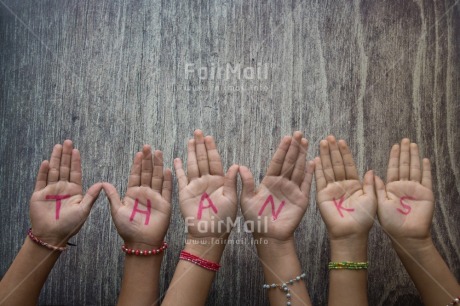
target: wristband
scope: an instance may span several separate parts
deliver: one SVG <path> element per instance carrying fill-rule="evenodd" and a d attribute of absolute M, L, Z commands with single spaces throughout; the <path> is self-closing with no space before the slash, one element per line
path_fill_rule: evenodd
<path fill-rule="evenodd" d="M 344 261 L 340 262 L 329 262 L 328 267 L 329 270 L 338 269 L 343 269 L 356 270 L 367 269 L 368 267 L 368 262 L 355 262 L 347 261 Z"/>
<path fill-rule="evenodd" d="M 289 285 L 293 285 L 294 283 L 299 281 L 305 279 L 306 275 L 307 274 L 303 273 L 302 274 L 281 284 L 276 284 L 274 283 L 270 285 L 271 284 L 265 284 L 263 285 L 263 289 L 271 289 L 278 288 L 284 292 L 285 292 L 287 301 L 285 305 L 290 306 L 291 304 L 291 295 L 290 290 L 288 287 Z"/>
<path fill-rule="evenodd" d="M 134 255 L 138 256 L 142 255 L 144 256 L 155 255 L 163 252 L 168 246 L 166 242 L 164 240 L 161 247 L 157 249 L 146 250 L 132 249 L 128 248 L 124 245 L 122 245 L 122 251 L 128 255 Z"/>
<path fill-rule="evenodd" d="M 217 272 L 221 266 L 217 263 L 212 262 L 191 254 L 183 250 L 182 250 L 180 254 L 180 260 L 184 260 L 188 261 L 205 269 Z"/>

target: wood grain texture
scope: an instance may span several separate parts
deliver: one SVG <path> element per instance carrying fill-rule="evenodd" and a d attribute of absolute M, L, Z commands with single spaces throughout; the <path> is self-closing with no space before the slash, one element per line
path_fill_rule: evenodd
<path fill-rule="evenodd" d="M 350 142 L 361 174 L 371 168 L 384 178 L 390 146 L 406 136 L 420 144 L 422 154 L 432 160 L 437 201 L 432 232 L 436 245 L 459 280 L 460 276 L 460 144 L 460 5 L 458 0 L 374 1 L 236 1 L 232 0 L 182 1 L 127 0 L 123 1 L 4 1 L 0 2 L 0 206 L 0 275 L 4 274 L 21 245 L 29 224 L 28 205 L 36 172 L 42 159 L 47 159 L 54 144 L 70 138 L 82 153 L 85 187 L 102 180 L 113 183 L 121 190 L 125 190 L 129 168 L 134 154 L 145 142 L 163 151 L 166 165 L 171 166 L 174 157 L 186 157 L 186 141 L 197 127 L 216 138 L 226 168 L 235 163 L 249 166 L 260 181 L 281 136 L 301 129 L 310 140 L 309 157 L 316 155 L 319 140 L 331 133 Z M 121 282 L 123 257 L 119 249 L 121 241 L 111 220 L 107 200 L 101 195 L 83 229 L 73 240 L 78 246 L 60 258 L 42 292 L 40 305 L 115 305 Z M 261 287 L 264 278 L 253 245 L 228 245 L 208 301 L 208 305 L 266 305 L 267 299 Z M 377 222 L 371 232 L 369 282 L 370 305 L 420 305 L 420 297 Z M 316 206 L 313 192 L 311 205 L 296 233 L 297 244 L 302 265 L 308 276 L 308 286 L 314 305 L 326 305 L 328 246 L 326 230 Z M 167 237 L 170 247 L 164 260 L 161 289 L 164 293 L 171 279 L 185 238 L 175 188 L 173 217 Z M 228 64 L 237 67 L 268 67 L 266 77 L 217 79 L 199 77 L 198 67 L 224 67 Z M 231 236 L 234 240 L 251 238 L 246 233 L 234 231 Z M 197 72 L 186 74 L 187 64 L 193 64 Z"/>

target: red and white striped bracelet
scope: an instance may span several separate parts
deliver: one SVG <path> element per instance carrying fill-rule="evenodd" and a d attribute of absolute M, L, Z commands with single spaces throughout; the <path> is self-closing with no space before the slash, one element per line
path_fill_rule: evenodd
<path fill-rule="evenodd" d="M 36 243 L 49 249 L 54 251 L 58 251 L 62 252 L 66 250 L 68 248 L 66 247 L 62 247 L 54 246 L 48 243 L 41 240 L 32 233 L 32 228 L 29 228 L 28 232 L 27 233 L 31 240 Z"/>
<path fill-rule="evenodd" d="M 217 263 L 212 262 L 191 254 L 183 250 L 182 250 L 180 254 L 180 260 L 184 260 L 188 261 L 205 269 L 217 272 L 221 266 Z"/>

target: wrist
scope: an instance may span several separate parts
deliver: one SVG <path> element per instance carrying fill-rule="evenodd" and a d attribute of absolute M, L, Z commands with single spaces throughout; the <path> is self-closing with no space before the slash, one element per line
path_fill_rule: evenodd
<path fill-rule="evenodd" d="M 432 241 L 431 236 L 424 239 L 402 238 L 391 239 L 393 247 L 398 254 L 398 255 L 402 255 L 407 253 L 413 255 L 419 253 L 419 254 L 428 251 L 434 247 L 433 241 Z"/>
<path fill-rule="evenodd" d="M 226 245 L 227 240 L 223 238 L 207 237 L 196 238 L 191 236 L 187 236 L 183 250 L 189 253 L 199 257 L 206 260 L 214 262 L 219 263 L 224 250 Z"/>
<path fill-rule="evenodd" d="M 340 239 L 330 239 L 331 255 L 331 261 L 353 261 L 358 262 L 367 261 L 367 257 L 368 239 L 367 235 L 363 236 L 359 236 Z"/>

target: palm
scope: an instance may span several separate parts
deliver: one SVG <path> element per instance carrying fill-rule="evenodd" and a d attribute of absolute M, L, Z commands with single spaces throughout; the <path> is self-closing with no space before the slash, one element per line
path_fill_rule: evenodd
<path fill-rule="evenodd" d="M 261 226 L 254 226 L 254 235 L 262 235 L 267 231 L 265 237 L 285 240 L 294 232 L 301 220 L 305 212 L 308 205 L 308 198 L 304 195 L 296 184 L 287 178 L 275 176 L 268 176 L 263 179 L 261 184 L 253 197 L 242 199 L 242 209 L 244 213 L 245 220 L 250 221 L 255 225 L 257 225 L 258 220 L 262 220 Z M 269 203 L 259 216 L 262 206 L 271 194 L 275 210 L 273 211 Z M 277 215 L 275 214 L 284 200 L 284 205 Z M 252 206 L 251 203 L 258 203 Z"/>
<path fill-rule="evenodd" d="M 375 204 L 375 199 L 374 195 L 364 194 L 361 184 L 358 180 L 347 180 L 345 181 L 335 182 L 328 184 L 326 188 L 318 192 L 317 196 L 320 212 L 329 232 L 330 238 L 337 238 L 356 234 L 367 233 L 373 224 L 376 209 Z"/>
<path fill-rule="evenodd" d="M 191 238 L 219 238 L 226 239 L 230 232 L 236 217 L 237 208 L 236 191 L 236 178 L 238 166 L 234 165 L 229 169 L 226 175 L 224 175 L 222 164 L 214 139 L 210 136 L 204 137 L 203 132 L 197 129 L 194 133 L 194 139 L 189 139 L 188 146 L 187 175 L 185 173 L 180 159 L 175 159 L 175 169 L 177 174 L 179 186 L 179 199 L 182 216 L 185 220 L 188 233 Z"/>
<path fill-rule="evenodd" d="M 297 131 L 292 137 L 284 137 L 272 159 L 266 175 L 257 189 L 254 191 L 254 180 L 250 171 L 245 167 L 239 168 L 243 183 L 243 191 L 241 197 L 242 212 L 247 223 L 251 225 L 251 229 L 256 238 L 271 238 L 282 241 L 291 239 L 295 230 L 303 218 L 309 202 L 309 194 L 314 166 L 312 162 L 306 164 L 306 152 L 308 148 L 308 141 L 302 137 L 302 133 Z"/>
<path fill-rule="evenodd" d="M 158 246 L 162 244 L 168 228 L 171 212 L 170 204 L 171 200 L 172 178 L 171 171 L 168 169 L 163 172 L 163 161 L 162 152 L 158 150 L 155 151 L 152 158 L 151 146 L 145 145 L 142 152 L 138 152 L 135 156 L 131 170 L 126 194 L 121 202 L 115 187 L 107 183 L 103 185 L 104 189 L 108 195 L 111 206 L 112 218 L 119 234 L 124 240 L 126 244 L 135 244 L 140 243 L 152 246 Z"/>
<path fill-rule="evenodd" d="M 88 216 L 92 206 L 100 192 L 102 185 L 98 183 L 92 186 L 84 196 L 82 193 L 82 178 L 80 154 L 78 150 L 74 149 L 71 140 L 66 140 L 63 145 L 56 145 L 53 150 L 50 160 L 42 162 L 37 177 L 36 185 L 30 201 L 30 216 L 34 235 L 46 242 L 56 245 L 62 245 L 72 236 L 76 234 L 80 229 Z"/>
<path fill-rule="evenodd" d="M 430 227 L 432 220 L 434 209 L 434 196 L 432 191 L 430 163 L 428 159 L 423 159 L 423 172 L 420 163 L 419 152 L 417 144 L 411 143 L 409 139 L 403 139 L 400 146 L 396 144 L 391 149 L 387 175 L 387 182 L 386 187 L 380 178 L 376 178 L 376 183 L 378 199 L 378 214 L 379 220 L 383 228 L 394 239 L 403 238 L 424 239 L 430 237 Z"/>
<path fill-rule="evenodd" d="M 194 224 L 189 229 L 189 233 L 196 238 L 200 238 L 212 236 L 220 237 L 222 234 L 218 226 L 226 232 L 230 231 L 231 227 L 227 228 L 227 225 L 236 218 L 237 207 L 236 200 L 233 196 L 226 196 L 223 191 L 224 177 L 216 175 L 206 175 L 190 182 L 185 188 L 181 190 L 179 194 L 181 206 L 181 211 L 184 216 L 194 216 L 190 220 L 188 224 Z M 203 196 L 206 193 L 213 204 L 218 209 L 216 214 L 211 207 L 202 209 L 202 213 L 199 220 L 198 217 L 199 205 Z M 198 221 L 207 225 L 202 224 L 201 227 L 211 230 L 205 233 L 198 231 Z M 207 207 L 210 205 L 207 199 L 203 199 L 202 207 Z"/>
<path fill-rule="evenodd" d="M 419 183 L 410 181 L 398 181 L 388 183 L 386 187 L 387 197 L 379 207 L 378 213 L 380 222 L 384 229 L 391 235 L 395 237 L 401 236 L 402 233 L 410 233 L 412 238 L 424 238 L 429 231 L 434 209 L 434 199 L 433 192 Z M 402 204 L 409 205 L 404 207 Z"/>
<path fill-rule="evenodd" d="M 321 158 L 315 158 L 316 168 L 315 174 L 317 185 L 317 203 L 319 207 L 321 215 L 327 227 L 330 238 L 335 239 L 340 239 L 352 236 L 366 236 L 373 224 L 377 208 L 377 203 L 374 190 L 374 177 L 372 171 L 368 171 L 364 177 L 363 183 L 360 182 L 357 170 L 350 151 L 345 141 L 341 140 L 337 143 L 334 136 L 330 135 L 327 139 L 320 142 L 320 146 Z"/>

